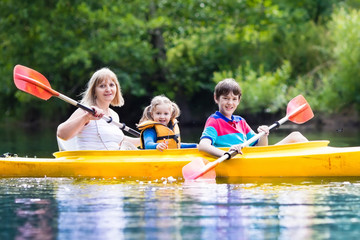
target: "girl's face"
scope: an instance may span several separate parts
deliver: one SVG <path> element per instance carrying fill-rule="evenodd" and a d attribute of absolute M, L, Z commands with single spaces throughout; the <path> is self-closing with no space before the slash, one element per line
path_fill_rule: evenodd
<path fill-rule="evenodd" d="M 226 117 L 230 119 L 231 119 L 231 117 L 237 108 L 240 102 L 240 98 L 238 95 L 234 95 L 231 91 L 228 95 L 221 95 L 217 100 L 214 95 L 215 102 L 218 104 L 219 110 L 219 112 L 223 114 Z"/>
<path fill-rule="evenodd" d="M 95 93 L 96 99 L 99 104 L 104 103 L 108 103 L 110 104 L 113 100 L 116 94 L 117 88 L 116 89 L 116 85 L 111 79 L 108 79 L 104 80 L 97 85 L 95 89 Z"/>
<path fill-rule="evenodd" d="M 164 103 L 157 105 L 153 111 L 152 112 L 152 116 L 154 121 L 161 123 L 167 126 L 170 121 L 171 117 L 171 105 Z"/>

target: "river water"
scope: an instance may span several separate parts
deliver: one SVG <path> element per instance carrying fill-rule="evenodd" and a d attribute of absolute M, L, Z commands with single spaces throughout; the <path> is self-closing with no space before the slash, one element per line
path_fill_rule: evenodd
<path fill-rule="evenodd" d="M 360 234 L 360 178 L 337 178 L 331 179 L 323 178 L 293 179 L 289 178 L 261 179 L 254 178 L 246 179 L 220 180 L 216 183 L 190 183 L 176 182 L 170 183 L 163 180 L 149 182 L 106 179 L 36 178 L 0 179 L 0 239 L 345 239 L 357 239 Z"/>
<path fill-rule="evenodd" d="M 141 179 L 67 178 L 48 178 L 0 178 L 0 239 L 220 239 L 357 239 L 360 234 L 360 177 L 344 178 L 249 178 L 219 179 L 214 182 L 195 182 L 170 181 L 166 178 L 147 181 Z M 53 131 L 32 132 L 16 129 L 16 134 L 8 129 L 1 129 L 2 137 L 0 153 L 11 152 L 21 155 L 52 157 L 51 153 L 57 149 Z M 332 146 L 360 146 L 360 138 L 357 131 L 345 131 L 327 132 L 311 131 L 304 134 L 311 140 L 329 139 Z M 275 142 L 287 134 L 287 131 L 277 131 L 272 134 L 269 142 Z M 197 140 L 190 134 L 184 137 L 188 142 Z M 189 130 L 189 134 L 199 130 Z"/>

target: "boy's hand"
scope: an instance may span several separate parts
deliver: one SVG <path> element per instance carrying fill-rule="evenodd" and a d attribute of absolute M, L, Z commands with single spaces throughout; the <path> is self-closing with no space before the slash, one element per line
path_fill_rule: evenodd
<path fill-rule="evenodd" d="M 267 137 L 269 135 L 269 131 L 270 131 L 268 126 L 264 125 L 260 126 L 259 126 L 257 130 L 259 133 L 262 132 L 264 132 Z"/>
<path fill-rule="evenodd" d="M 232 150 L 237 152 L 237 153 L 242 155 L 243 153 L 242 152 L 242 148 L 243 148 L 241 144 L 237 145 L 230 146 L 232 147 L 228 150 L 231 151 L 232 151 Z"/>

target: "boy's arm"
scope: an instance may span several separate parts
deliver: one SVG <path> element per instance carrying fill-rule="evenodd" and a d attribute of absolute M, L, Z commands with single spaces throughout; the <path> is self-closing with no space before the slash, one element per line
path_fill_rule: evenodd
<path fill-rule="evenodd" d="M 268 146 L 268 137 L 265 135 L 261 137 L 256 145 L 257 146 Z"/>
<path fill-rule="evenodd" d="M 215 147 L 210 143 L 212 143 L 210 139 L 208 138 L 204 138 L 200 140 L 198 147 L 199 150 L 207 153 L 217 157 L 222 157 L 220 156 L 224 155 L 225 151 L 222 150 Z"/>
<path fill-rule="evenodd" d="M 264 135 L 259 139 L 257 144 L 255 145 L 258 146 L 268 146 L 268 139 L 269 131 L 269 127 L 265 125 L 261 125 L 263 126 L 259 126 L 257 130 L 259 133 L 263 132 L 266 134 Z"/>

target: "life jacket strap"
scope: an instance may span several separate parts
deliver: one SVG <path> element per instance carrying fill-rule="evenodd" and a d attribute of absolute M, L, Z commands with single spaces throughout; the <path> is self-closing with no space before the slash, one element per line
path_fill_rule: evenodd
<path fill-rule="evenodd" d="M 157 141 L 165 139 L 173 139 L 177 142 L 175 143 L 179 143 L 179 134 L 174 134 L 176 135 L 170 135 L 162 137 L 157 137 Z"/>

